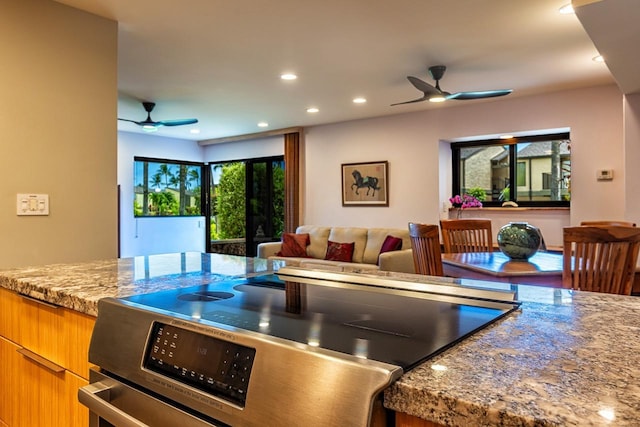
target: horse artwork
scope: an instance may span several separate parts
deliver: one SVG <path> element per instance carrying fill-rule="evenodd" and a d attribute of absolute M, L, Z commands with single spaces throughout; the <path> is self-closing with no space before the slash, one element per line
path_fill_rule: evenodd
<path fill-rule="evenodd" d="M 342 206 L 388 206 L 388 161 L 381 161 L 379 162 L 355 163 L 342 164 Z"/>
<path fill-rule="evenodd" d="M 380 187 L 378 187 L 378 178 L 370 176 L 363 177 L 361 173 L 357 170 L 353 170 L 352 175 L 355 182 L 350 186 L 353 191 L 355 186 L 355 194 L 359 195 L 358 190 L 366 187 L 367 189 L 366 195 L 368 196 L 370 191 L 373 190 L 372 197 L 375 197 L 376 190 L 380 190 Z"/>

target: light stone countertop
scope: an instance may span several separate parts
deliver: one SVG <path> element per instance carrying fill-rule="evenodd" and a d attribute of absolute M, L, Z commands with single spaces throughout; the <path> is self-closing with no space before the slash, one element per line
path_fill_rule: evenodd
<path fill-rule="evenodd" d="M 408 372 L 384 392 L 384 401 L 387 408 L 446 425 L 459 426 L 640 426 L 640 298 L 591 293 L 541 287 L 389 273 L 378 274 L 425 283 L 438 282 L 516 290 L 521 308 Z M 161 255 L 73 264 L 64 264 L 0 271 L 0 286 L 43 300 L 96 316 L 98 299 L 109 296 L 117 297 L 209 283 L 230 276 L 256 275 L 276 270 L 282 265 L 263 260 L 211 254 L 188 253 Z"/>
<path fill-rule="evenodd" d="M 138 257 L 66 264 L 55 264 L 6 270 L 0 270 L 0 286 L 40 300 L 93 316 L 97 316 L 97 300 L 106 297 L 122 297 L 165 290 L 201 285 L 225 279 L 231 276 L 249 276 L 277 270 L 282 262 L 256 258 L 247 258 L 229 255 L 199 253 L 192 252 L 144 256 Z"/>

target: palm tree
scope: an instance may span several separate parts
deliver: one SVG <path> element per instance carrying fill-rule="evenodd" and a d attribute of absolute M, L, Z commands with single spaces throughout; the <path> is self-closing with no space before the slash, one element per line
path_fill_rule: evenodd
<path fill-rule="evenodd" d="M 151 180 L 151 184 L 153 188 L 159 189 L 160 187 L 162 178 L 160 172 L 156 172 L 152 177 Z"/>
<path fill-rule="evenodd" d="M 166 164 L 160 164 L 158 173 L 162 175 L 164 178 L 165 188 L 167 188 L 168 187 L 170 182 L 173 177 L 173 174 L 170 167 Z"/>
<path fill-rule="evenodd" d="M 187 189 L 191 189 L 191 185 L 192 183 L 196 183 L 197 184 L 199 182 L 200 178 L 199 172 L 197 168 L 194 167 L 189 169 L 187 173 L 187 180 L 186 185 L 187 183 Z"/>

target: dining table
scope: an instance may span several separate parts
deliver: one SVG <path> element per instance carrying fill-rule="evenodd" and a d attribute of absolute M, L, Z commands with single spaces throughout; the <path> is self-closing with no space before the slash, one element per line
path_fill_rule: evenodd
<path fill-rule="evenodd" d="M 470 279 L 495 281 L 518 284 L 539 285 L 558 288 L 562 287 L 563 255 L 559 252 L 551 252 L 539 251 L 526 260 L 514 260 L 499 251 L 489 252 L 442 253 L 443 271 L 445 276 Z"/>

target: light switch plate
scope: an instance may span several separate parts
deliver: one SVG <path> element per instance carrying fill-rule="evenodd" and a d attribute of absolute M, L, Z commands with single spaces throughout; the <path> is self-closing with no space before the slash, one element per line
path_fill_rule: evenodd
<path fill-rule="evenodd" d="M 49 215 L 49 194 L 17 194 L 17 215 L 21 216 L 24 215 L 28 216 L 41 215 Z"/>

